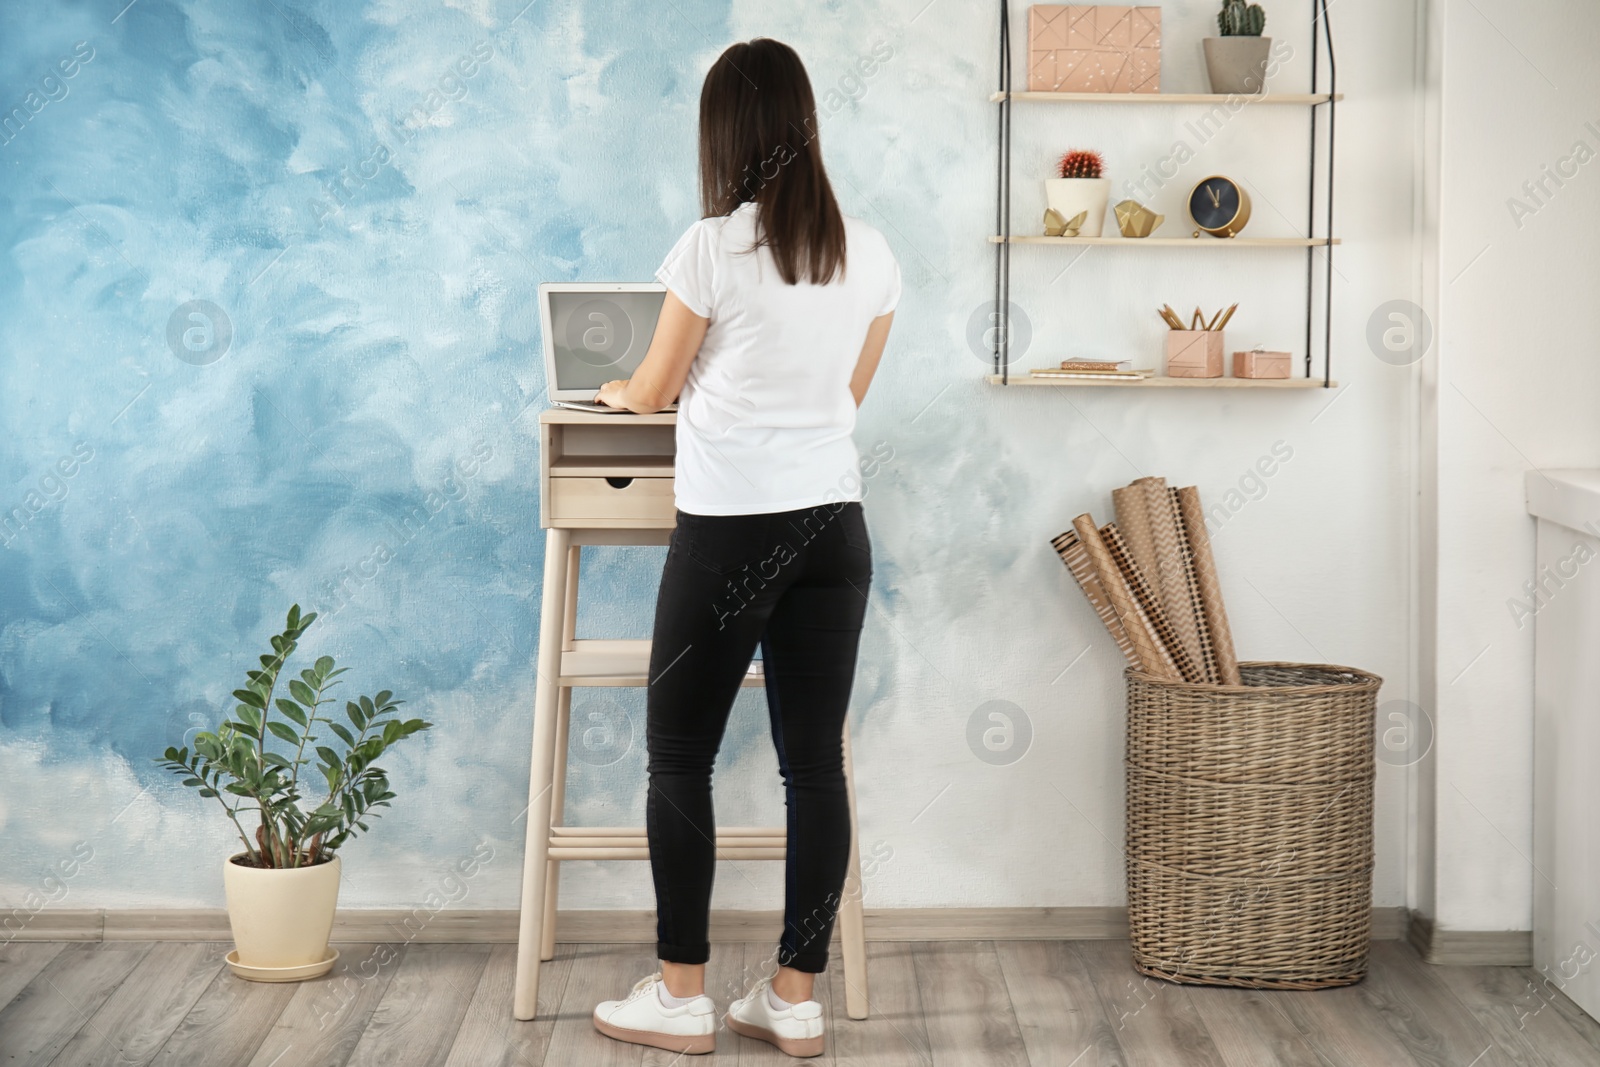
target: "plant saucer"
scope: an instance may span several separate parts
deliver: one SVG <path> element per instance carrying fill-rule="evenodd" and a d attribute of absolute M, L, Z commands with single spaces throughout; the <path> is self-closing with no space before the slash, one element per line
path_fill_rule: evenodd
<path fill-rule="evenodd" d="M 337 949 L 329 947 L 325 959 L 314 963 L 283 967 L 262 967 L 246 965 L 239 962 L 237 948 L 229 951 L 224 959 L 234 974 L 244 979 L 259 982 L 292 982 L 318 977 L 329 972 L 341 954 Z"/>

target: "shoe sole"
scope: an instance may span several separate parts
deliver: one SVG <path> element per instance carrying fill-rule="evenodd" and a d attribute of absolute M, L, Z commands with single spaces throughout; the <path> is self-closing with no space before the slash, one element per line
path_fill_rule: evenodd
<path fill-rule="evenodd" d="M 643 1031 L 619 1027 L 593 1016 L 592 1021 L 597 1031 L 604 1035 L 620 1041 L 653 1047 L 680 1054 L 698 1055 L 715 1052 L 715 1034 L 693 1035 L 675 1035 L 661 1032 Z"/>
<path fill-rule="evenodd" d="M 805 1058 L 814 1057 L 822 1054 L 824 1050 L 824 1036 L 801 1039 L 784 1038 L 767 1029 L 742 1022 L 729 1013 L 724 1017 L 729 1028 L 743 1036 L 768 1042 L 790 1056 Z"/>

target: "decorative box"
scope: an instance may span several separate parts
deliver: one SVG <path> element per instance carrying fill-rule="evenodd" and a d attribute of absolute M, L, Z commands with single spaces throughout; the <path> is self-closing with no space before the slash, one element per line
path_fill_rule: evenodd
<path fill-rule="evenodd" d="M 1233 352 L 1233 376 L 1237 378 L 1270 379 L 1287 379 L 1290 375 L 1291 354 L 1287 352 L 1256 350 Z"/>
<path fill-rule="evenodd" d="M 1169 377 L 1196 378 L 1219 378 L 1224 376 L 1224 333 L 1219 330 L 1168 330 L 1165 375 Z"/>
<path fill-rule="evenodd" d="M 1035 4 L 1029 9 L 1029 91 L 1116 93 L 1158 93 L 1160 89 L 1160 6 L 1062 5 Z"/>

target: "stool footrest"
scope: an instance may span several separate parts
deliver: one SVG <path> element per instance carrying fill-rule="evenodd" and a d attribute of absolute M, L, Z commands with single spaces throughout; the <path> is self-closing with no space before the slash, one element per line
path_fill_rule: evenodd
<path fill-rule="evenodd" d="M 645 829 L 620 827 L 561 827 L 551 827 L 548 858 L 552 860 L 587 859 L 641 860 L 649 858 L 648 838 Z M 783 859 L 787 856 L 785 828 L 730 827 L 717 829 L 715 841 L 718 859 Z"/>

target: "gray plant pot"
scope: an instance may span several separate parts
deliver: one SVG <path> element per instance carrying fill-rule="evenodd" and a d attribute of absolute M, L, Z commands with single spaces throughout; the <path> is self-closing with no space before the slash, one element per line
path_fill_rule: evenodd
<path fill-rule="evenodd" d="M 1272 38 L 1247 36 L 1204 37 L 1202 44 L 1212 93 L 1221 94 L 1258 94 L 1263 91 Z"/>

